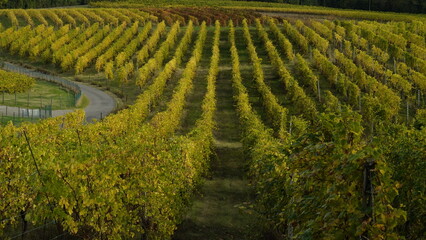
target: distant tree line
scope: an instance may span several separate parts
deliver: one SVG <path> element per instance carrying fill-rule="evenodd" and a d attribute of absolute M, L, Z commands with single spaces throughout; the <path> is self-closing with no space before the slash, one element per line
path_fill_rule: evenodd
<path fill-rule="evenodd" d="M 37 8 L 56 7 L 60 6 L 81 5 L 86 4 L 91 0 L 0 0 L 0 7 L 3 8 Z"/>
<path fill-rule="evenodd" d="M 409 12 L 414 13 L 426 13 L 426 0 L 245 0 L 248 1 L 277 2 L 304 5 L 313 5 L 329 7 L 342 8 L 359 9 L 377 11 Z M 5 8 L 38 8 L 51 7 L 75 5 L 88 4 L 91 0 L 4 0 L 0 0 L 0 7 Z M 114 2 L 127 1 L 125 0 L 93 0 L 91 1 L 109 1 Z"/>
<path fill-rule="evenodd" d="M 314 5 L 321 6 L 338 8 L 357 9 L 377 11 L 407 12 L 414 13 L 422 13 L 426 14 L 426 0 L 257 0 L 255 1 L 276 2 L 289 3 L 293 4 L 306 5 Z M 248 0 L 253 1 L 255 0 Z"/>

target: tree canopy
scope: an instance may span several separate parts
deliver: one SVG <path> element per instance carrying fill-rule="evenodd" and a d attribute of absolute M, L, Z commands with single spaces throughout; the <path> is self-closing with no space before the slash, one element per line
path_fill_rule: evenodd
<path fill-rule="evenodd" d="M 426 13 L 426 1 L 422 0 L 317 0 L 317 4 L 323 6 L 342 8 L 362 9 L 366 10 L 383 11 L 403 12 L 422 13 Z M 303 3 L 305 1 L 299 0 Z"/>
<path fill-rule="evenodd" d="M 53 7 L 62 6 L 77 5 L 86 4 L 90 1 L 88 0 L 0 0 L 0 6 L 4 8 L 34 8 Z"/>
<path fill-rule="evenodd" d="M 377 11 L 388 11 L 399 12 L 422 13 L 426 13 L 426 0 L 255 0 L 257 1 L 276 2 L 280 2 L 293 4 L 306 5 L 312 5 L 330 7 L 338 8 L 357 9 Z"/>
<path fill-rule="evenodd" d="M 257 0 L 255 1 L 272 2 L 278 2 L 305 5 L 313 5 L 329 7 L 341 8 L 358 9 L 378 11 L 408 12 L 413 13 L 426 13 L 426 0 Z M 52 7 L 74 5 L 87 4 L 91 1 L 100 1 L 113 2 L 128 1 L 126 0 L 0 0 L 0 6 L 4 8 L 35 8 Z M 252 0 L 239 0 L 242 1 L 254 1 Z M 131 2 L 138 2 L 134 0 Z"/>

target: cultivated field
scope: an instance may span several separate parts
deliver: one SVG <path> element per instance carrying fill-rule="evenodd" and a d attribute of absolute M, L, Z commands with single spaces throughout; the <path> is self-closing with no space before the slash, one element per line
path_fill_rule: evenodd
<path fill-rule="evenodd" d="M 17 126 L 11 124 L 0 127 L 0 238 L 45 239 L 376 239 L 425 239 L 426 214 L 425 178 L 426 138 L 426 17 L 419 15 L 334 10 L 261 3 L 245 5 L 227 1 L 215 2 L 226 9 L 201 1 L 178 6 L 157 1 L 133 2 L 124 3 L 95 3 L 89 8 L 10 10 L 0 10 L 0 48 L 4 59 L 96 85 L 117 95 L 123 102 L 117 112 L 91 124 L 85 124 L 84 111 L 80 110 L 63 116 Z M 20 88 L 27 88 L 30 80 L 26 80 Z M 15 85 L 18 75 L 9 80 Z M 8 82 L 6 76 L 0 83 Z"/>

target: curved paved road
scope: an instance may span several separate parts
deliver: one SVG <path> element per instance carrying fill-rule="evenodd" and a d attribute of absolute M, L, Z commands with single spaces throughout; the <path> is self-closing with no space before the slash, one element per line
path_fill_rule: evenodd
<path fill-rule="evenodd" d="M 90 101 L 88 106 L 84 110 L 86 114 L 86 121 L 91 123 L 93 119 L 100 119 L 104 117 L 113 111 L 116 107 L 116 103 L 115 99 L 106 93 L 98 89 L 79 82 L 74 82 L 80 87 L 82 92 Z M 5 69 L 27 75 L 33 77 L 44 79 L 50 79 L 54 76 L 35 71 L 27 68 L 6 62 L 5 63 Z M 63 115 L 67 113 L 74 111 L 69 109 L 67 110 L 56 110 L 52 111 L 52 117 Z M 18 116 L 18 108 L 12 107 L 8 107 L 7 115 L 12 116 L 14 111 L 16 111 L 16 116 Z M 1 110 L 6 107 L 5 106 L 0 106 L 0 112 L 5 112 Z"/>
<path fill-rule="evenodd" d="M 104 117 L 113 111 L 116 107 L 116 102 L 113 97 L 102 91 L 96 88 L 86 85 L 82 83 L 77 83 L 80 87 L 84 95 L 88 98 L 90 102 L 88 106 L 84 109 L 86 113 L 86 117 L 87 121 L 91 121 L 93 118 L 100 119 Z"/>

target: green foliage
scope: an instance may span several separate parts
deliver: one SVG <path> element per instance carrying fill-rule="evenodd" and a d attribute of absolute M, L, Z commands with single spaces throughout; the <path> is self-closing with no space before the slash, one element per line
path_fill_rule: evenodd
<path fill-rule="evenodd" d="M 336 113 L 322 114 L 316 130 L 311 134 L 304 136 L 293 144 L 291 151 L 295 153 L 287 161 L 287 170 L 281 172 L 280 177 L 284 183 L 281 192 L 285 192 L 286 197 L 281 203 L 282 207 L 276 208 L 278 216 L 283 219 L 280 223 L 280 229 L 291 229 L 294 237 L 299 238 L 305 237 L 318 239 L 354 237 L 363 235 L 376 239 L 400 239 L 395 229 L 398 224 L 404 222 L 405 214 L 401 209 L 394 208 L 390 205 L 397 194 L 397 188 L 390 178 L 388 167 L 381 155 L 375 149 L 368 146 L 362 140 L 361 116 L 343 107 L 342 112 Z M 364 166 L 374 159 L 375 166 L 372 170 L 374 174 L 372 178 L 375 193 L 373 210 L 363 203 L 363 184 L 362 179 Z"/>
<path fill-rule="evenodd" d="M 35 79 L 21 74 L 0 70 L 0 92 L 11 93 L 19 93 L 24 92 L 30 89 L 35 83 Z"/>
<path fill-rule="evenodd" d="M 271 29 L 273 33 L 278 40 L 281 48 L 285 54 L 285 55 L 289 60 L 293 60 L 294 58 L 293 47 L 289 40 L 288 40 L 277 26 L 273 20 L 272 18 L 268 18 L 268 22 Z"/>
<path fill-rule="evenodd" d="M 108 50 L 101 55 L 97 57 L 96 64 L 95 62 L 95 67 L 98 72 L 102 69 L 105 63 L 114 57 L 118 51 L 125 47 L 138 31 L 139 24 L 140 23 L 136 22 L 130 28 L 126 29 L 120 37 L 110 46 L 109 46 Z M 144 29 L 142 33 L 148 32 L 150 29 L 150 25 L 145 26 L 149 29 L 148 30 Z"/>
<path fill-rule="evenodd" d="M 299 32 L 287 21 L 285 20 L 283 20 L 283 30 L 286 35 L 288 35 L 291 40 L 296 43 L 302 53 L 307 53 L 308 51 L 308 40 Z"/>
<path fill-rule="evenodd" d="M 416 115 L 416 125 L 418 129 L 426 127 L 426 109 L 418 109 Z"/>
<path fill-rule="evenodd" d="M 313 93 L 318 94 L 318 77 L 314 74 L 310 68 L 308 63 L 300 54 L 296 54 L 295 65 L 295 71 L 297 76 L 299 80 L 303 85 L 306 88 L 310 89 Z"/>
<path fill-rule="evenodd" d="M 407 212 L 407 220 L 405 224 L 398 227 L 400 234 L 405 236 L 409 239 L 418 239 L 423 237 L 425 233 L 426 209 L 426 189 L 424 183 L 426 179 L 424 172 L 425 166 L 426 150 L 426 127 L 419 130 L 415 129 L 409 130 L 402 126 L 398 126 L 393 128 L 389 128 L 386 135 L 379 139 L 384 149 L 386 149 L 386 157 L 389 164 L 392 168 L 393 173 L 392 175 L 394 180 L 399 182 L 399 187 L 398 193 L 393 205 L 399 207 Z M 417 116 L 420 124 L 425 118 L 424 110 L 419 110 Z"/>
<path fill-rule="evenodd" d="M 160 73 L 133 106 L 94 124 L 83 126 L 84 112 L 78 111 L 62 117 L 49 119 L 37 124 L 29 124 L 19 128 L 12 125 L 0 129 L 0 146 L 8 151 L 1 151 L 0 157 L 8 160 L 0 163 L 4 171 L 0 172 L 2 200 L 0 204 L 0 215 L 2 220 L 0 229 L 9 224 L 16 224 L 16 212 L 21 212 L 27 220 L 34 224 L 39 224 L 47 220 L 54 219 L 61 228 L 73 235 L 81 236 L 87 239 L 98 239 L 100 235 L 112 238 L 131 238 L 138 234 L 142 234 L 150 239 L 169 239 L 182 217 L 192 191 L 206 170 L 213 135 L 215 103 L 215 79 L 218 72 L 220 23 L 216 23 L 215 36 L 211 69 L 208 80 L 208 90 L 203 105 L 203 114 L 196 127 L 188 136 L 172 137 L 180 122 L 187 96 L 191 89 L 198 63 L 201 59 L 207 32 L 206 24 L 203 22 L 190 60 L 186 66 L 167 110 L 156 115 L 149 124 L 144 124 L 143 119 L 147 117 L 150 108 L 162 94 L 166 83 L 177 67 L 175 58 L 168 62 Z M 31 174 L 34 169 L 34 163 L 38 165 L 36 174 Z M 19 195 L 19 202 L 14 199 Z"/>
<path fill-rule="evenodd" d="M 160 38 L 166 29 L 166 26 L 164 21 L 159 24 L 154 32 L 144 45 L 143 48 L 138 51 L 136 57 L 138 64 L 142 64 L 145 63 L 151 52 L 155 50 L 155 48 L 159 42 Z"/>
<path fill-rule="evenodd" d="M 75 69 L 76 74 L 82 73 L 87 66 L 95 59 L 116 40 L 119 39 L 121 34 L 123 34 L 123 38 L 127 39 L 134 35 L 138 29 L 138 23 L 136 23 L 126 31 L 126 24 L 124 23 L 118 27 L 113 30 L 107 35 L 102 38 L 100 38 L 97 45 L 92 47 L 87 47 L 88 52 L 85 52 L 81 57 L 77 58 L 74 69 Z M 117 46 L 112 46 L 113 49 Z M 84 49 L 82 47 L 81 51 Z M 96 42 L 97 38 L 94 42 Z"/>
<path fill-rule="evenodd" d="M 340 106 L 340 104 L 338 98 L 335 97 L 331 92 L 327 90 L 327 91 L 324 92 L 324 102 L 326 109 L 327 109 L 332 112 L 336 112 L 339 110 Z"/>
<path fill-rule="evenodd" d="M 320 35 L 310 28 L 303 23 L 302 21 L 298 20 L 297 20 L 295 24 L 295 25 L 304 35 L 309 42 L 314 46 L 322 53 L 326 53 L 326 50 L 327 52 L 329 46 L 329 42 L 325 39 L 320 36 Z"/>
<path fill-rule="evenodd" d="M 176 43 L 177 38 L 180 31 L 180 23 L 176 22 L 171 29 L 166 39 L 160 46 L 152 58 L 138 70 L 138 77 L 136 81 L 139 86 L 143 86 L 153 73 L 157 70 L 162 66 L 165 59 L 168 55 L 171 49 Z M 186 47 L 192 39 L 193 23 L 190 21 L 186 32 L 181 42 L 182 46 L 177 49 L 186 50 Z M 181 57 L 177 56 L 177 64 L 180 64 Z M 139 58 L 138 61 L 142 61 Z"/>
<path fill-rule="evenodd" d="M 390 4 L 384 0 L 378 0 L 371 5 L 372 9 L 379 12 L 352 10 L 349 9 L 369 9 L 368 1 L 359 2 L 354 0 L 344 1 L 339 1 L 333 0 L 329 1 L 319 0 L 309 0 L 307 1 L 291 0 L 286 1 L 282 0 L 254 1 L 208 0 L 127 0 L 92 0 L 91 5 L 99 7 L 158 7 L 174 5 L 199 6 L 232 7 L 272 8 L 274 10 L 319 14 L 330 14 L 339 16 L 375 20 L 409 20 L 416 17 L 408 14 L 382 13 L 383 10 L 398 12 L 402 11 L 406 11 L 418 13 L 425 13 L 425 5 L 417 2 L 408 2 L 399 0 L 395 1 Z M 300 4 L 326 6 L 328 7 L 309 6 L 305 6 Z M 345 10 L 335 9 L 337 8 L 351 8 Z"/>
<path fill-rule="evenodd" d="M 251 61 L 253 66 L 254 78 L 256 83 L 256 87 L 262 97 L 262 104 L 268 116 L 277 136 L 281 138 L 286 138 L 287 118 L 288 110 L 280 105 L 276 97 L 272 93 L 270 89 L 264 81 L 264 73 L 261 65 L 261 61 L 258 56 L 251 37 L 248 26 L 247 21 L 243 20 L 244 36 L 247 44 L 247 48 L 249 52 Z"/>
<path fill-rule="evenodd" d="M 152 27 L 152 22 L 148 22 L 144 27 L 144 29 L 129 43 L 127 43 L 127 46 L 119 53 L 115 56 L 116 65 L 118 66 L 122 66 L 128 59 L 132 57 L 136 50 L 148 36 L 150 31 Z M 161 24 L 157 25 L 160 26 Z"/>
<path fill-rule="evenodd" d="M 62 6 L 75 5 L 79 5 L 86 4 L 90 2 L 90 0 L 57 0 L 53 1 L 47 0 L 28 0 L 24 1 L 4 0 L 0 0 L 0 7 L 13 8 L 38 8 L 53 7 Z"/>
<path fill-rule="evenodd" d="M 424 231 L 424 178 L 422 174 L 425 144 L 425 114 L 422 98 L 426 88 L 424 61 L 421 55 L 425 46 L 426 27 L 422 22 L 400 23 L 378 23 L 339 21 L 280 23 L 270 18 L 256 19 L 255 24 L 261 46 L 256 46 L 250 34 L 250 19 L 239 21 L 253 72 L 253 85 L 259 93 L 270 129 L 262 121 L 250 104 L 251 100 L 241 75 L 239 52 L 246 50 L 237 49 L 234 22 L 229 21 L 229 40 L 235 105 L 241 125 L 243 145 L 248 157 L 249 174 L 256 192 L 255 209 L 279 238 L 316 239 L 350 239 L 355 238 L 384 239 L 419 238 Z M 0 219 L 8 219 L 6 223 L 0 222 L 0 228 L 17 223 L 16 213 L 20 211 L 35 225 L 52 219 L 67 232 L 87 239 L 108 238 L 132 238 L 140 234 L 149 239 L 169 239 L 183 215 L 192 192 L 206 170 L 213 140 L 216 104 L 216 79 L 219 71 L 226 71 L 226 67 L 219 68 L 220 49 L 227 44 L 220 40 L 222 19 L 216 21 L 205 96 L 201 108 L 203 112 L 188 135 L 176 135 L 185 112 L 185 105 L 198 70 L 204 71 L 202 56 L 208 28 L 204 21 L 199 28 L 200 17 L 175 14 L 164 18 L 165 11 L 157 15 L 173 24 L 170 29 L 149 14 L 130 9 L 62 9 L 37 11 L 11 10 L 8 19 L 24 20 L 29 26 L 17 27 L 19 23 L 0 32 L 0 46 L 5 50 L 60 65 L 66 70 L 74 68 L 79 74 L 92 65 L 110 80 L 117 80 L 122 84 L 137 84 L 144 89 L 133 105 L 94 124 L 82 125 L 83 112 L 20 127 L 10 125 L 0 129 L 0 164 L 3 170 L 0 175 L 0 198 Z M 264 49 L 281 83 L 285 99 L 282 104 L 274 94 L 264 76 L 264 68 L 258 54 L 260 48 Z M 417 111 L 414 128 L 401 126 L 401 96 L 412 102 L 416 93 L 416 103 L 409 106 L 409 113 Z M 363 179 L 366 166 L 370 167 L 372 194 L 365 190 Z M 163 111 L 151 113 L 152 107 L 160 103 L 166 91 L 171 93 L 170 101 L 160 107 Z M 168 83 L 177 70 L 179 78 L 173 91 L 168 91 Z M 320 73 L 327 82 L 324 91 L 318 86 Z M 34 172 L 34 161 L 40 164 L 40 172 Z M 11 85 L 10 77 L 6 81 L 1 87 Z M 179 30 L 187 22 L 185 34 Z M 186 59 L 187 51 L 193 47 L 191 55 Z M 395 58 L 393 70 L 389 60 Z M 34 160 L 29 147 L 33 146 Z M 321 95 L 321 103 L 314 102 Z M 15 81 L 22 86 L 26 81 Z"/>
<path fill-rule="evenodd" d="M 259 34 L 262 39 L 267 51 L 272 64 L 277 71 L 281 81 L 283 82 L 284 88 L 288 93 L 291 100 L 295 105 L 304 115 L 308 119 L 312 121 L 316 119 L 318 113 L 316 109 L 316 106 L 312 99 L 306 94 L 304 90 L 299 84 L 291 75 L 280 56 L 276 48 L 272 42 L 269 38 L 267 33 L 264 29 L 259 19 L 256 19 L 256 26 Z"/>

